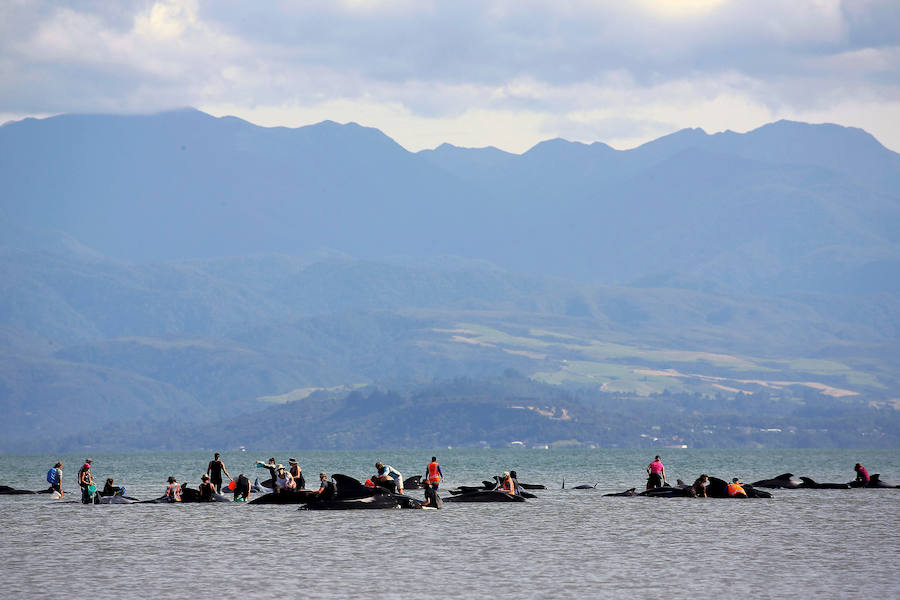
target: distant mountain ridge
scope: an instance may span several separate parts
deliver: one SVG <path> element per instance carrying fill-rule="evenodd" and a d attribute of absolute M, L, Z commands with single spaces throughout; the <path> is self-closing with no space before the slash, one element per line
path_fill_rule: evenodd
<path fill-rule="evenodd" d="M 71 115 L 10 123 L 0 128 L 0 177 L 4 181 L 2 239 L 21 245 L 56 232 L 115 259 L 137 261 L 234 256 L 263 252 L 307 255 L 327 248 L 364 259 L 381 260 L 389 256 L 458 256 L 489 261 L 512 271 L 606 283 L 628 283 L 665 271 L 679 273 L 679 279 L 715 281 L 721 269 L 741 274 L 731 282 L 745 289 L 798 280 L 807 285 L 821 276 L 795 278 L 802 270 L 831 271 L 817 261 L 822 252 L 841 254 L 842 272 L 859 268 L 870 262 L 897 263 L 900 252 L 900 157 L 859 129 L 781 121 L 744 134 L 683 130 L 624 152 L 605 145 L 548 140 L 517 156 L 494 149 L 460 149 L 445 145 L 413 155 L 376 129 L 326 122 L 295 129 L 258 127 L 234 118 L 214 118 L 193 109 L 145 116 Z M 733 256 L 734 247 L 758 247 L 771 255 L 773 274 L 761 278 L 746 268 L 747 249 Z"/>

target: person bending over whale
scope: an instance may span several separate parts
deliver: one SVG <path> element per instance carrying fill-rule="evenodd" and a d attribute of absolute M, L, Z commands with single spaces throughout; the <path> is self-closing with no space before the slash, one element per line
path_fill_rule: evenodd
<path fill-rule="evenodd" d="M 727 484 L 726 490 L 729 497 L 736 497 L 747 498 L 748 496 L 746 492 L 740 482 L 739 478 L 735 477 L 732 481 L 732 483 Z"/>
<path fill-rule="evenodd" d="M 707 497 L 707 491 L 706 489 L 709 484 L 709 479 L 707 474 L 701 474 L 694 482 L 691 488 L 692 495 L 696 497 Z"/>
<path fill-rule="evenodd" d="M 248 500 L 250 492 L 250 483 L 249 479 L 245 474 L 241 473 L 235 481 L 236 483 L 233 493 L 234 497 L 234 501 L 239 502 L 237 501 L 245 502 Z"/>
<path fill-rule="evenodd" d="M 387 484 L 389 491 L 394 491 L 399 494 L 403 494 L 403 478 L 401 473 L 390 465 L 386 465 L 380 461 L 375 464 L 377 471 L 376 477 L 372 481 L 377 485 L 382 485 Z M 388 480 L 393 480 L 393 490 L 392 490 Z"/>

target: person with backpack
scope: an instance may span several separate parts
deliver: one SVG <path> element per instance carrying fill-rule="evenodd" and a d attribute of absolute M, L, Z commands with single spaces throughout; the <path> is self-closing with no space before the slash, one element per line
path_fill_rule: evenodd
<path fill-rule="evenodd" d="M 47 473 L 46 479 L 50 485 L 50 489 L 58 493 L 61 498 L 63 494 L 61 487 L 62 475 L 62 469 L 63 463 L 59 460 Z"/>

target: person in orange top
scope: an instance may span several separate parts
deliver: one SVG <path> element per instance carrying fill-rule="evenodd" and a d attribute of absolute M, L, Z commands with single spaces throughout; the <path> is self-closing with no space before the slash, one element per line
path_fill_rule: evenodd
<path fill-rule="evenodd" d="M 426 467 L 425 482 L 430 485 L 431 485 L 434 490 L 438 490 L 440 484 L 443 478 L 442 470 L 434 455 Z"/>
<path fill-rule="evenodd" d="M 727 484 L 726 490 L 730 498 L 731 497 L 739 497 L 748 498 L 747 494 L 740 482 L 739 478 L 735 477 L 732 481 L 732 483 Z"/>

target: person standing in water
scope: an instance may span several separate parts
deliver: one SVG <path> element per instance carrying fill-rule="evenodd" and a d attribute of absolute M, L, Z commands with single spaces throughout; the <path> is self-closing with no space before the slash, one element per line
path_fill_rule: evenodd
<path fill-rule="evenodd" d="M 92 458 L 87 458 L 78 473 L 77 479 L 82 491 L 82 503 L 87 504 L 92 503 L 93 499 L 90 489 L 93 486 L 96 491 L 96 487 L 90 470 L 92 462 Z"/>
<path fill-rule="evenodd" d="M 425 483 L 431 486 L 435 491 L 439 489 L 439 485 L 443 478 L 442 470 L 435 456 L 431 456 L 431 462 L 426 466 Z"/>
<path fill-rule="evenodd" d="M 665 469 L 660 459 L 660 455 L 656 455 L 654 461 L 647 466 L 646 470 L 648 474 L 647 486 L 646 489 L 649 489 L 662 487 L 663 483 L 668 484 L 666 477 Z"/>
<path fill-rule="evenodd" d="M 63 493 L 61 488 L 62 474 L 62 469 L 63 463 L 59 461 L 47 472 L 47 481 L 50 485 L 50 489 L 58 493 L 62 497 Z"/>
<path fill-rule="evenodd" d="M 215 452 L 213 460 L 208 463 L 207 475 L 209 475 L 210 482 L 214 487 L 217 494 L 221 492 L 222 481 L 222 476 L 223 472 L 230 480 L 232 479 L 225 466 L 224 462 L 220 460 L 220 454 Z"/>

